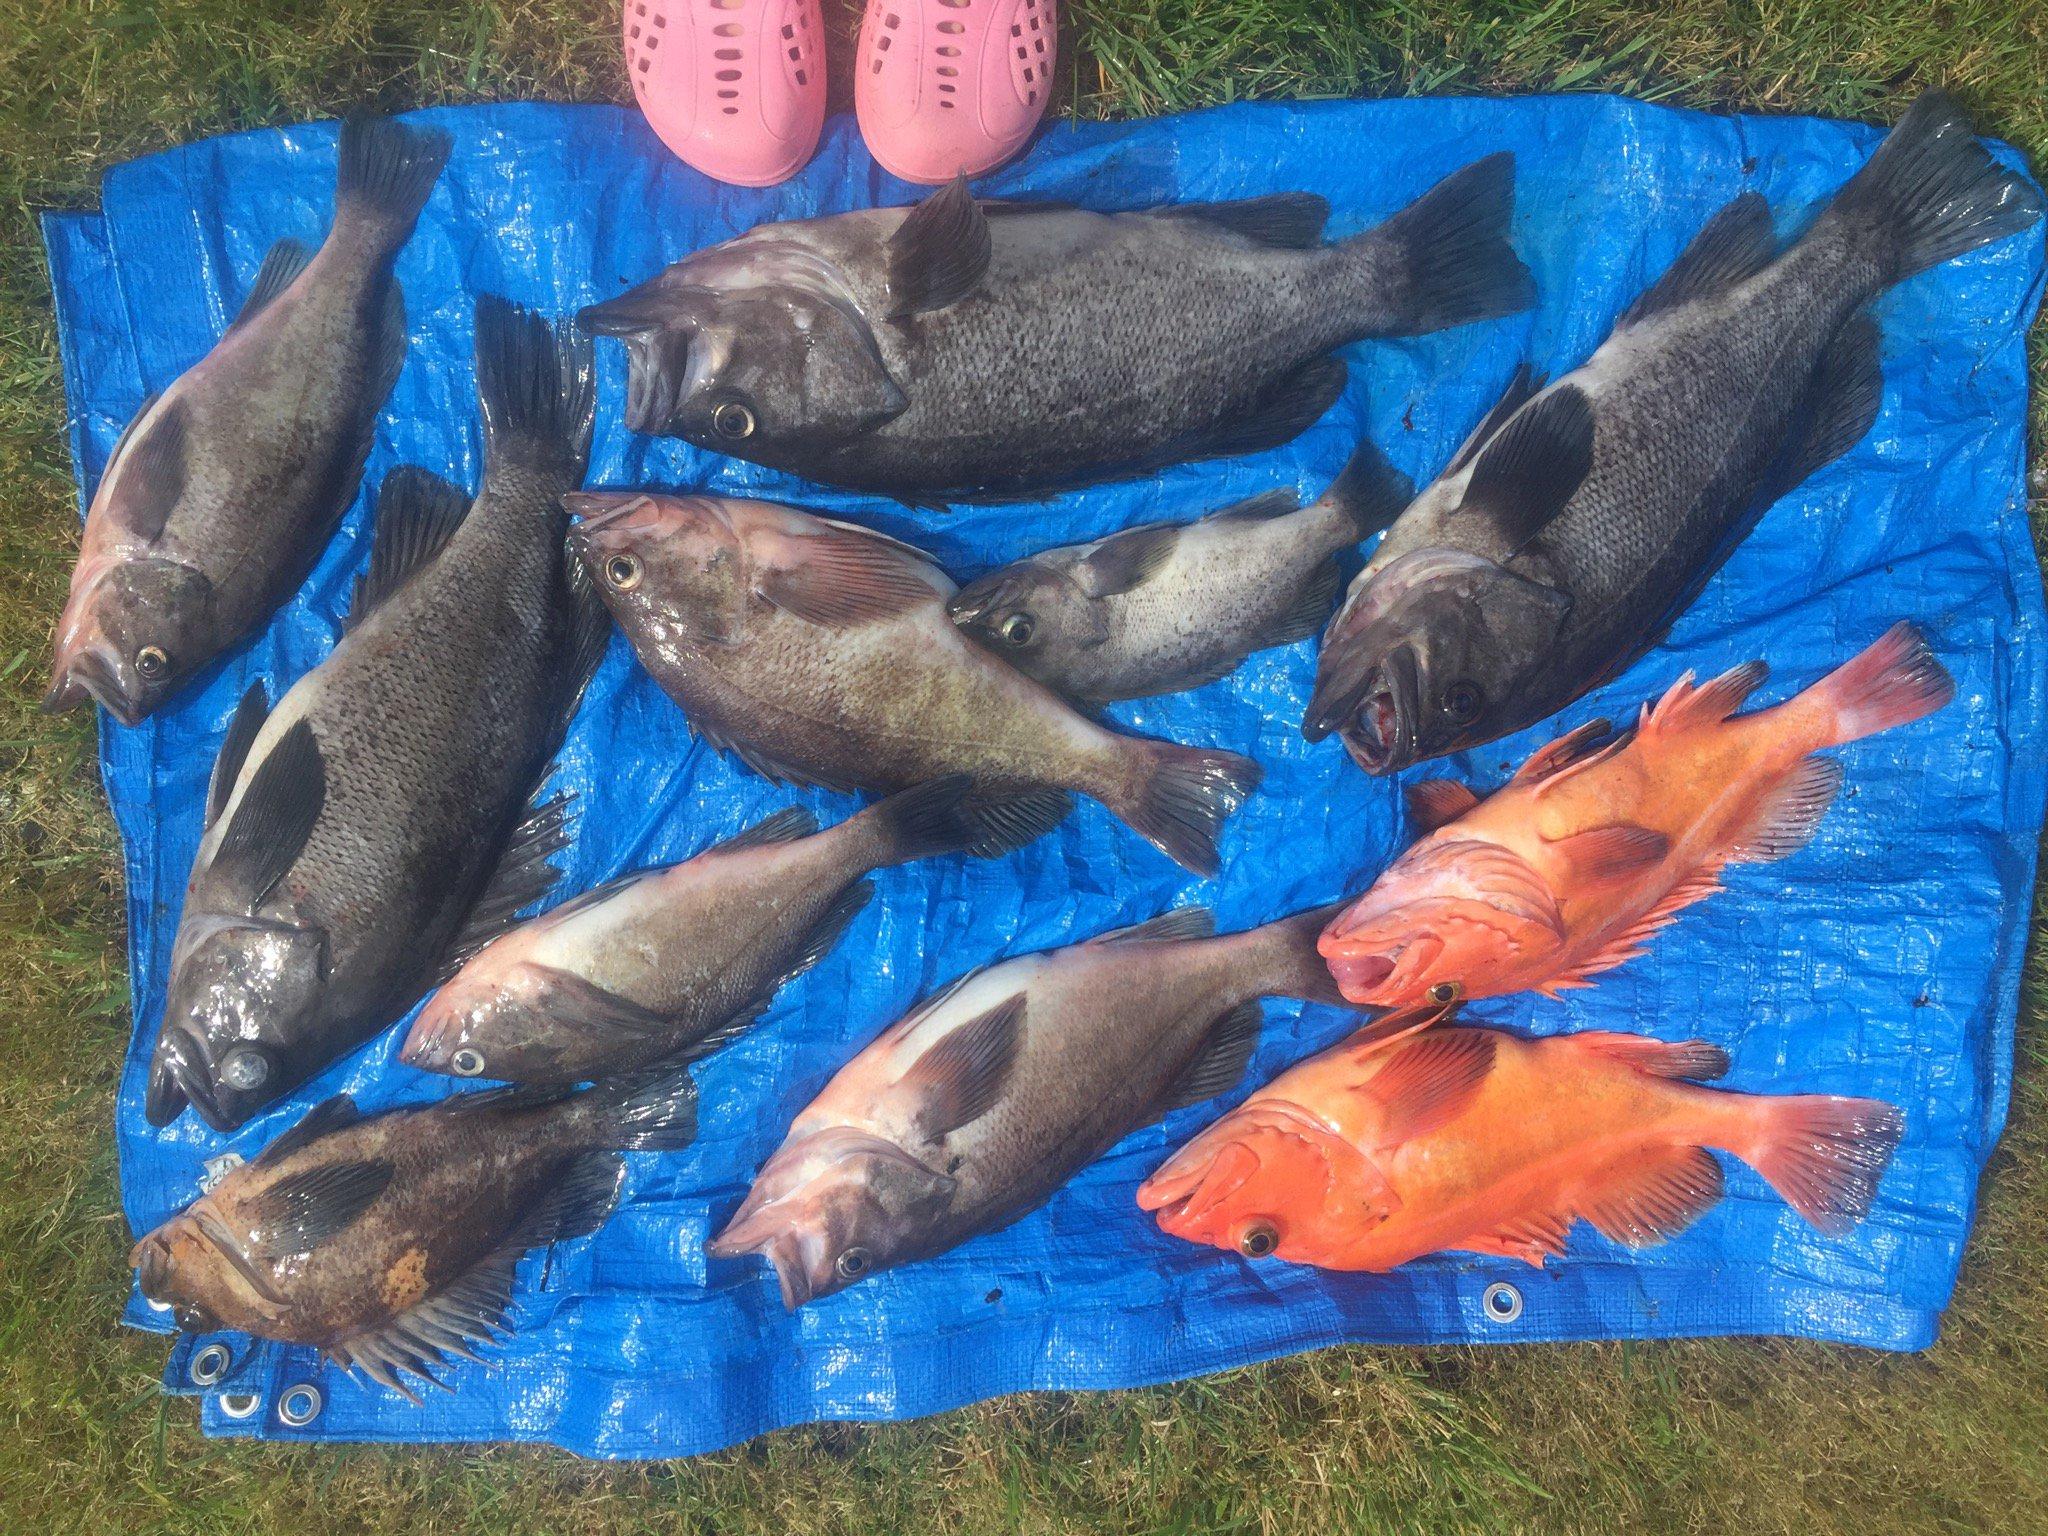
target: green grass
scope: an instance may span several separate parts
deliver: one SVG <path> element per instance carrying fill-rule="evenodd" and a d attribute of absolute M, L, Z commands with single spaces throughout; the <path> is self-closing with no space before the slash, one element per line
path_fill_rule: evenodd
<path fill-rule="evenodd" d="M 722 1455 L 657 1467 L 593 1467 L 547 1451 L 311 1450 L 202 1440 L 190 1405 L 157 1395 L 163 1343 L 117 1326 L 127 1283 L 109 1128 L 126 1008 L 116 841 L 95 778 L 88 721 L 37 715 L 47 637 L 74 550 L 75 524 L 49 295 L 31 215 L 38 206 L 88 206 L 108 164 L 212 132 L 321 116 L 366 99 L 397 107 L 518 95 L 623 100 L 610 0 L 0 0 L 0 850 L 0 1310 L 0 1526 L 27 1531 L 787 1532 L 1350 1531 L 2022 1532 L 2048 1530 L 2048 1087 L 2039 955 L 2028 976 L 2015 1107 L 1940 1346 L 1915 1359 L 1774 1342 L 1476 1350 L 1339 1350 L 1155 1391 L 1009 1399 L 912 1425 L 793 1430 Z M 1888 117 L 1911 91 L 1946 83 L 1971 101 L 1985 130 L 2048 152 L 2048 6 L 2041 0 L 1666 0 L 1504 0 L 1402 5 L 1315 0 L 1075 0 L 1064 81 L 1066 109 L 1087 117 L 1162 112 L 1244 97 L 1549 89 L 1624 90 L 1670 102 Z M 844 101 L 847 48 L 839 47 L 834 91 Z M 855 18 L 830 4 L 840 39 Z"/>

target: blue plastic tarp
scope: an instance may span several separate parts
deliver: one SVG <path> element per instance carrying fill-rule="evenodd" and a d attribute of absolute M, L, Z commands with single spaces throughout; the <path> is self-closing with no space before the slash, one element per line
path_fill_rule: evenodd
<path fill-rule="evenodd" d="M 1745 865 L 1634 962 L 1560 1003 L 1517 997 L 1474 1006 L 1472 1016 L 1529 1030 L 1626 1029 L 1726 1045 L 1735 1089 L 1872 1094 L 1904 1109 L 1907 1134 L 1869 1220 L 1846 1239 L 1819 1238 L 1743 1166 L 1729 1165 L 1729 1197 L 1670 1245 L 1634 1254 L 1582 1228 L 1548 1269 L 1449 1254 L 1376 1278 L 1257 1263 L 1165 1238 L 1133 1204 L 1134 1185 L 1221 1107 L 1198 1104 L 1138 1133 L 1015 1226 L 786 1315 L 759 1261 L 708 1263 L 702 1248 L 796 1112 L 840 1064 L 923 993 L 966 969 L 1202 900 L 1235 928 L 1363 888 L 1403 842 L 1398 791 L 1298 735 L 1314 644 L 1263 652 L 1222 683 L 1113 711 L 1131 729 L 1254 754 L 1267 782 L 1230 826 L 1217 879 L 1191 879 L 1089 804 L 1055 835 L 1002 862 L 940 860 L 891 872 L 837 950 L 779 997 L 763 1024 L 700 1067 L 702 1136 L 688 1152 L 633 1155 L 625 1203 L 601 1232 L 522 1266 L 510 1345 L 420 1408 L 323 1365 L 311 1350 L 229 1339 L 235 1364 L 201 1407 L 208 1432 L 335 1440 L 535 1440 L 618 1458 L 700 1452 L 800 1420 L 907 1418 L 1017 1389 L 1111 1388 L 1190 1375 L 1346 1340 L 1410 1343 L 1781 1333 L 1916 1350 L 1933 1340 L 1971 1222 L 1979 1172 L 2007 1113 L 2017 990 L 2043 797 L 2044 606 L 2024 505 L 2025 329 L 2041 296 L 2040 228 L 1917 278 L 1881 301 L 1887 390 L 1874 432 L 1770 511 L 1660 648 L 1565 716 L 1623 715 L 1678 674 L 1768 657 L 1782 698 L 1907 616 L 1923 626 L 1959 683 L 1955 702 L 1931 720 L 1844 749 L 1848 786 L 1810 847 L 1778 865 Z M 1862 163 L 1878 132 L 1816 119 L 1727 119 L 1587 97 L 1240 106 L 1160 121 L 1059 127 L 980 190 L 1113 208 L 1311 188 L 1331 199 L 1335 234 L 1373 224 L 1460 165 L 1503 147 L 1519 155 L 1517 242 L 1541 284 L 1532 314 L 1407 342 L 1355 347 L 1349 391 L 1324 421 L 1282 450 L 1028 505 L 914 513 L 622 430 L 623 354 L 605 343 L 592 485 L 713 486 L 835 511 L 925 544 L 961 576 L 1032 551 L 1285 486 L 1316 495 L 1367 431 L 1419 482 L 1436 472 L 1522 359 L 1555 372 L 1577 364 L 1716 208 L 1753 188 L 1793 222 Z M 259 677 L 275 695 L 325 655 L 367 546 L 369 492 L 408 462 L 475 483 L 471 303 L 486 290 L 562 315 L 760 221 L 912 200 L 838 120 L 801 176 L 766 192 L 718 186 L 673 160 L 627 111 L 508 104 L 420 114 L 452 133 L 456 151 L 401 262 L 412 346 L 348 520 L 302 592 L 175 707 L 130 730 L 103 719 L 101 766 L 126 849 L 135 1021 L 116 1117 L 126 1213 L 139 1234 L 191 1199 L 212 1158 L 253 1154 L 319 1099 L 345 1089 L 370 1109 L 433 1098 L 453 1085 L 398 1065 L 396 1029 L 233 1135 L 145 1124 L 142 1092 L 206 778 L 235 701 Z M 326 123 L 211 140 L 111 170 L 100 213 L 46 219 L 79 482 L 92 486 L 123 423 L 216 339 L 274 239 L 320 237 L 332 203 L 334 129 Z M 556 778 L 581 808 L 561 895 L 646 863 L 683 857 L 793 801 L 835 820 L 855 801 L 776 788 L 692 740 L 684 719 L 616 639 L 566 744 Z M 1250 1083 L 1339 1037 L 1354 1021 L 1331 1009 L 1272 1003 Z M 1484 789 L 1560 727 L 1551 723 L 1448 764 Z M 278 1397 L 300 1381 L 321 1386 L 326 1408 L 308 1427 L 284 1425 Z M 1526 1299 L 1516 1322 L 1489 1321 L 1480 1298 L 1499 1279 Z M 191 1338 L 173 1350 L 165 1385 L 190 1392 Z M 168 1330 L 138 1295 L 127 1320 Z"/>

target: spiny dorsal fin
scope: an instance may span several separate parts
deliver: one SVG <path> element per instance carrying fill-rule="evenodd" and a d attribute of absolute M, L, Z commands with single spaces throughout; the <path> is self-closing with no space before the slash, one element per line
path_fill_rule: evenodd
<path fill-rule="evenodd" d="M 919 1120 L 920 1129 L 929 1137 L 937 1140 L 982 1116 L 998 1099 L 1020 1048 L 1027 999 L 1021 992 L 955 1028 L 926 1051 L 903 1075 L 903 1086 L 923 1098 L 924 1108 Z"/>
<path fill-rule="evenodd" d="M 905 547 L 896 541 L 873 537 L 850 528 L 837 527 L 793 542 L 802 555 L 793 564 L 763 570 L 756 579 L 757 595 L 793 616 L 827 628 L 843 628 L 900 615 L 923 604 L 941 601 L 937 590 L 926 577 L 922 555 L 917 562 L 906 558 Z"/>
<path fill-rule="evenodd" d="M 268 1258 L 307 1253 L 354 1222 L 385 1189 L 394 1173 L 392 1163 L 375 1159 L 324 1164 L 283 1178 L 248 1201 L 252 1232 L 247 1248 L 251 1256 Z"/>
<path fill-rule="evenodd" d="M 1263 1021 L 1263 1010 L 1258 998 L 1237 1005 L 1218 1018 L 1181 1078 L 1169 1090 L 1166 1109 L 1174 1109 L 1197 1103 L 1229 1090 L 1241 1079 L 1256 1046 Z"/>
<path fill-rule="evenodd" d="M 1724 1176 L 1718 1160 L 1703 1147 L 1642 1148 L 1615 1166 L 1608 1180 L 1582 1197 L 1579 1213 L 1608 1238 L 1637 1248 L 1663 1242 L 1686 1229 L 1723 1196 Z"/>
<path fill-rule="evenodd" d="M 1429 779 L 1408 785 L 1405 793 L 1406 805 L 1411 820 L 1420 832 L 1431 832 L 1456 820 L 1478 806 L 1481 798 L 1466 785 L 1450 779 Z"/>
<path fill-rule="evenodd" d="M 252 914 L 301 854 L 326 800 L 325 768 L 319 744 L 308 721 L 301 718 L 288 729 L 250 777 L 211 860 L 212 871 L 241 888 Z"/>
<path fill-rule="evenodd" d="M 472 500 L 451 483 L 417 466 L 400 466 L 384 478 L 377 498 L 374 541 L 369 563 L 355 585 L 344 626 L 350 630 L 401 588 L 414 572 L 430 563 L 467 516 Z"/>
<path fill-rule="evenodd" d="M 1203 521 L 1218 523 L 1266 521 L 1289 515 L 1301 509 L 1301 504 L 1294 492 L 1283 488 L 1269 491 L 1210 513 Z"/>
<path fill-rule="evenodd" d="M 715 844 L 705 851 L 709 853 L 729 853 L 794 841 L 817 833 L 819 826 L 816 816 L 809 810 L 801 807 L 786 807 L 731 837 Z"/>
<path fill-rule="evenodd" d="M 552 921 L 566 918 L 599 904 L 624 890 L 645 880 L 665 873 L 672 865 L 646 867 L 619 874 L 571 897 L 544 915 Z"/>
<path fill-rule="evenodd" d="M 1762 195 L 1752 190 L 1741 194 L 1715 214 L 1657 282 L 1648 289 L 1618 318 L 1616 329 L 1624 328 L 1690 301 L 1722 293 L 1760 272 L 1776 255 L 1776 239 L 1769 207 Z"/>
<path fill-rule="evenodd" d="M 1531 782 L 1554 775 L 1588 754 L 1612 729 L 1611 721 L 1603 716 L 1582 724 L 1538 750 L 1517 771 L 1510 782 Z"/>
<path fill-rule="evenodd" d="M 271 246 L 240 309 L 229 326 L 230 331 L 245 325 L 285 291 L 305 269 L 311 259 L 311 252 L 296 239 L 281 239 Z"/>
<path fill-rule="evenodd" d="M 1682 674 L 1644 715 L 1639 729 L 1668 731 L 1716 725 L 1728 719 L 1768 677 L 1768 665 L 1759 659 L 1738 665 L 1703 685 L 1694 685 L 1692 671 Z"/>
<path fill-rule="evenodd" d="M 1380 1146 L 1391 1147 L 1433 1133 L 1461 1113 L 1474 1097 L 1493 1067 L 1497 1039 L 1491 1031 L 1475 1028 L 1430 1029 L 1405 1042 L 1378 1073 L 1356 1090 L 1378 1102 L 1382 1113 Z"/>
<path fill-rule="evenodd" d="M 567 818 L 572 796 L 562 792 L 538 803 L 531 801 L 510 834 L 495 869 L 477 897 L 464 924 L 451 941 L 437 975 L 436 985 L 454 975 L 464 962 L 516 924 L 518 912 L 544 898 L 562 874 L 548 859 L 570 845 Z"/>
<path fill-rule="evenodd" d="M 1075 568 L 1074 577 L 1091 598 L 1124 594 L 1151 578 L 1170 557 L 1183 531 L 1176 524 L 1162 523 L 1132 528 L 1101 541 Z"/>
<path fill-rule="evenodd" d="M 949 184 L 928 197 L 909 212 L 887 241 L 892 319 L 948 307 L 979 287 L 992 257 L 992 241 L 987 220 L 962 175 Z"/>
<path fill-rule="evenodd" d="M 1316 193 L 1290 192 L 1233 201 L 1177 204 L 1155 210 L 1161 216 L 1199 220 L 1225 228 L 1257 244 L 1276 249 L 1310 249 L 1320 244 L 1330 211 L 1328 201 Z"/>
<path fill-rule="evenodd" d="M 258 680 L 244 693 L 230 722 L 210 777 L 203 826 L 210 827 L 218 818 L 240 774 L 249 749 L 270 713 L 264 682 Z"/>
<path fill-rule="evenodd" d="M 254 1162 L 258 1166 L 271 1166 L 319 1138 L 359 1122 L 363 1117 L 351 1096 L 345 1093 L 326 1099 L 310 1110 L 300 1122 L 267 1146 Z"/>
<path fill-rule="evenodd" d="M 1594 423 L 1589 400 L 1576 386 L 1563 383 L 1524 408 L 1481 450 L 1473 465 L 1461 506 L 1492 519 L 1512 553 L 1523 548 L 1562 512 L 1589 473 L 1592 462 Z"/>
<path fill-rule="evenodd" d="M 1090 946 L 1140 942 L 1176 942 L 1213 937 L 1216 931 L 1213 911 L 1205 906 L 1191 905 L 1174 909 L 1137 924 L 1107 931 L 1086 941 Z"/>
<path fill-rule="evenodd" d="M 1458 449 L 1444 473 L 1453 474 L 1470 462 L 1500 428 L 1546 385 L 1548 375 L 1524 361 L 1517 368 L 1499 399 L 1482 418 Z"/>

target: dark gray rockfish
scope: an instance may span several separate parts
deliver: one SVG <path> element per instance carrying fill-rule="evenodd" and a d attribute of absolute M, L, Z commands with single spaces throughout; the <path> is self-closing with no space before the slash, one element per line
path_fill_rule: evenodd
<path fill-rule="evenodd" d="M 391 269 L 449 153 L 447 135 L 374 119 L 352 119 L 341 127 L 334 221 L 317 253 L 290 239 L 273 245 L 237 318 L 209 353 L 143 407 L 116 444 L 94 494 L 56 638 L 53 678 L 44 706 L 55 711 L 96 699 L 125 724 L 134 725 L 269 617 L 304 581 L 355 494 L 380 409 L 397 378 L 406 350 L 406 308 Z"/>
<path fill-rule="evenodd" d="M 1341 584 L 1340 554 L 1385 527 L 1412 495 L 1412 485 L 1365 444 L 1324 495 L 1306 508 L 1284 489 L 1231 506 L 1191 523 L 1145 524 L 1097 541 L 1046 550 L 978 577 L 953 598 L 948 611 L 971 637 L 1013 665 L 1071 700 L 1088 706 L 1193 688 L 1226 675 L 1254 651 L 1302 640 L 1322 628 Z"/>
<path fill-rule="evenodd" d="M 885 536 L 774 504 L 717 497 L 598 492 L 568 498 L 580 519 L 569 535 L 642 662 L 705 738 L 774 780 L 889 793 L 954 773 L 971 774 L 989 805 L 991 836 L 1020 814 L 1040 826 L 1064 813 L 1066 790 L 1091 795 L 1174 860 L 1201 874 L 1215 871 L 1220 826 L 1259 779 L 1259 768 L 1246 757 L 1113 733 L 967 639 L 946 615 L 955 585 L 925 554 Z"/>
<path fill-rule="evenodd" d="M 546 890 L 557 872 L 545 860 L 564 843 L 562 800 L 530 804 L 609 629 L 580 567 L 565 558 L 561 498 L 584 474 L 593 414 L 589 341 L 489 297 L 477 305 L 477 372 L 485 439 L 484 484 L 473 502 L 422 470 L 397 470 L 381 489 L 375 547 L 342 640 L 266 714 L 260 683 L 243 701 L 218 757 L 179 930 L 146 1104 L 151 1123 L 168 1124 L 190 1102 L 215 1128 L 230 1129 L 399 1018 L 446 971 Z"/>
<path fill-rule="evenodd" d="M 779 988 L 827 954 L 874 893 L 868 873 L 974 845 L 991 857 L 1043 830 L 1020 822 L 1013 838 L 989 845 L 982 815 L 969 801 L 974 781 L 958 774 L 903 791 L 822 832 L 809 811 L 791 807 L 684 862 L 626 874 L 510 931 L 481 950 L 428 1002 L 409 1033 L 402 1056 L 409 1065 L 456 1075 L 555 1085 L 584 1081 L 702 1055 L 755 1022 Z"/>
<path fill-rule="evenodd" d="M 2022 229 L 2039 215 L 2037 195 L 1978 146 L 1960 109 L 1945 97 L 1924 96 L 1802 235 L 1781 250 L 1762 197 L 1747 192 L 1717 214 L 1584 365 L 1543 388 L 1525 370 L 1448 466 L 1389 530 L 1328 628 L 1303 733 L 1312 741 L 1337 731 L 1360 766 L 1376 775 L 1494 739 L 1542 720 L 1631 663 L 1653 646 L 1768 505 L 1861 440 L 1877 413 L 1882 385 L 1877 327 L 1865 307 L 1887 288 L 1924 269 Z"/>
<path fill-rule="evenodd" d="M 459 1095 L 436 1104 L 362 1117 L 346 1094 L 322 1103 L 294 1128 L 137 1243 L 130 1257 L 145 1297 L 171 1308 L 184 1329 L 226 1329 L 319 1348 L 334 1362 L 420 1402 L 401 1372 L 448 1387 L 433 1371 L 450 1356 L 478 1362 L 477 1348 L 501 1341 L 519 1259 L 532 1248 L 594 1232 L 612 1211 L 621 1182 L 623 1150 L 670 1150 L 694 1138 L 695 1094 L 687 1076 L 634 1079 L 576 1094 L 514 1088 Z"/>
<path fill-rule="evenodd" d="M 792 1308 L 882 1270 L 934 1255 L 1024 1216 L 1123 1137 L 1174 1108 L 1215 1096 L 1238 1082 L 1256 1044 L 1267 995 L 1339 1001 L 1314 945 L 1326 909 L 1219 938 L 1207 909 L 1190 906 L 1079 945 L 998 963 L 955 982 L 893 1025 L 841 1070 L 800 1115 L 709 1252 L 717 1258 L 762 1253 L 776 1268 L 785 1305 Z"/>
<path fill-rule="evenodd" d="M 1504 239 L 1513 202 L 1513 158 L 1501 153 L 1466 167 L 1380 226 L 1331 245 L 1322 240 L 1328 204 L 1308 193 L 1108 215 L 1057 204 L 978 202 L 960 180 L 917 205 L 766 225 L 688 257 L 638 287 L 583 312 L 590 329 L 625 340 L 630 359 L 627 425 L 824 481 L 920 502 L 1009 497 L 1145 471 L 1189 459 L 1252 452 L 1289 440 L 1324 413 L 1344 385 L 1345 367 L 1332 350 L 1366 338 L 1413 335 L 1512 313 L 1532 303 L 1533 282 Z"/>

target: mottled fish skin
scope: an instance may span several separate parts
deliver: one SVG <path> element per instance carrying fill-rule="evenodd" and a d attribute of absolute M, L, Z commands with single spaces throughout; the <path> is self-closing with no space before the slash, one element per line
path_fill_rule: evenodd
<path fill-rule="evenodd" d="M 1256 650 L 1300 641 L 1322 628 L 1342 580 L 1336 557 L 1385 525 L 1407 501 L 1413 488 L 1367 443 L 1321 497 L 1304 508 L 1285 490 L 1225 508 L 1192 523 L 1148 523 L 1096 541 L 1046 550 L 977 578 L 952 598 L 948 612 L 967 634 L 1005 661 L 1073 701 L 1090 706 L 1189 689 L 1225 676 Z"/>
<path fill-rule="evenodd" d="M 391 269 L 449 152 L 447 135 L 374 119 L 356 119 L 341 128 L 335 222 L 312 256 L 290 240 L 273 248 L 241 313 L 209 353 L 141 409 L 111 456 L 94 494 L 58 635 L 47 709 L 64 709 L 95 699 L 127 725 L 134 725 L 265 620 L 304 581 L 356 491 L 378 413 L 404 361 L 406 311 Z"/>
<path fill-rule="evenodd" d="M 873 893 L 864 877 L 881 868 L 979 844 L 985 833 L 969 800 L 973 781 L 957 775 L 902 792 L 822 832 L 810 813 L 790 808 L 684 862 L 634 872 L 518 927 L 484 947 L 420 1012 L 402 1052 L 406 1063 L 432 1071 L 536 1084 L 580 1082 L 703 1053 L 753 1022 L 781 986 L 827 953 Z M 1041 827 L 1019 823 L 1017 838 L 1036 835 Z M 1005 842 L 980 850 L 992 855 L 1011 846 Z"/>
<path fill-rule="evenodd" d="M 962 772 L 992 795 L 1043 790 L 1088 793 L 1188 869 L 1214 871 L 1219 827 L 1258 780 L 1258 766 L 1241 756 L 1113 733 L 969 641 L 946 616 L 954 583 L 921 552 L 866 530 L 761 501 L 606 492 L 569 498 L 579 519 L 570 537 L 645 667 L 686 712 L 698 733 L 777 780 L 888 792 Z"/>
<path fill-rule="evenodd" d="M 333 1360 L 419 1401 L 402 1372 L 444 1386 L 434 1371 L 451 1354 L 469 1359 L 511 1328 L 506 1319 L 517 1261 L 528 1249 L 596 1230 L 617 1200 L 621 1149 L 664 1150 L 686 1145 L 694 1134 L 694 1089 L 677 1076 L 568 1095 L 502 1089 L 362 1118 L 346 1096 L 326 1102 L 254 1160 L 231 1170 L 206 1193 L 138 1241 L 130 1257 L 145 1296 L 172 1309 L 185 1329 L 227 1329 L 320 1348 Z"/>
<path fill-rule="evenodd" d="M 1179 1104 L 1223 1092 L 1239 1078 L 1256 1042 L 1263 996 L 1335 998 L 1312 948 L 1324 912 L 1306 913 L 1254 930 L 1216 937 L 1206 909 L 1185 908 L 1084 944 L 1000 963 L 956 982 L 893 1025 L 848 1064 L 800 1115 L 709 1252 L 717 1258 L 761 1253 L 775 1264 L 786 1306 L 795 1307 L 878 1271 L 939 1253 L 1028 1213 L 1122 1137 Z"/>
<path fill-rule="evenodd" d="M 372 569 L 410 548 L 419 561 L 388 590 L 360 592 L 352 626 L 328 658 L 289 689 L 233 764 L 224 760 L 187 891 L 146 1108 L 153 1123 L 166 1124 L 191 1102 L 215 1128 L 229 1129 L 401 1016 L 429 986 L 457 938 L 501 867 L 515 896 L 538 897 L 552 873 L 539 858 L 559 843 L 559 806 L 518 833 L 528 797 L 543 774 L 606 632 L 602 611 L 564 550 L 560 496 L 582 478 L 591 427 L 590 343 L 488 297 L 478 305 L 478 371 L 487 442 L 483 486 L 464 514 L 460 494 L 415 471 L 387 479 Z M 438 548 L 418 530 L 453 524 Z M 293 835 L 274 834 L 281 803 Z M 251 856 L 251 836 L 275 855 Z M 286 781 L 311 776 L 303 796 Z"/>
<path fill-rule="evenodd" d="M 976 202 L 959 181 L 913 209 L 869 210 L 766 226 L 688 257 L 639 287 L 584 312 L 591 329 L 627 340 L 631 363 L 627 424 L 820 480 L 922 501 L 1008 497 L 1286 441 L 1323 413 L 1344 383 L 1333 349 L 1364 338 L 1409 335 L 1515 312 L 1532 302 L 1532 281 L 1504 240 L 1513 194 L 1513 158 L 1500 154 L 1469 166 L 1378 227 L 1331 245 L 1321 239 L 1327 204 L 1308 193 L 1108 215 L 1065 206 Z"/>
<path fill-rule="evenodd" d="M 2018 231 L 2039 216 L 2035 193 L 1985 154 L 1952 100 L 1925 97 L 1802 235 L 1781 250 L 1762 198 L 1750 192 L 1721 212 L 1584 365 L 1545 387 L 1524 375 L 1443 474 L 1391 527 L 1330 625 L 1303 731 L 1312 741 L 1337 731 L 1360 766 L 1376 774 L 1488 741 L 1541 720 L 1624 668 L 1651 647 L 1770 503 L 1864 437 L 1883 390 L 1876 329 L 1863 308 L 1883 290 L 1930 265 Z"/>

